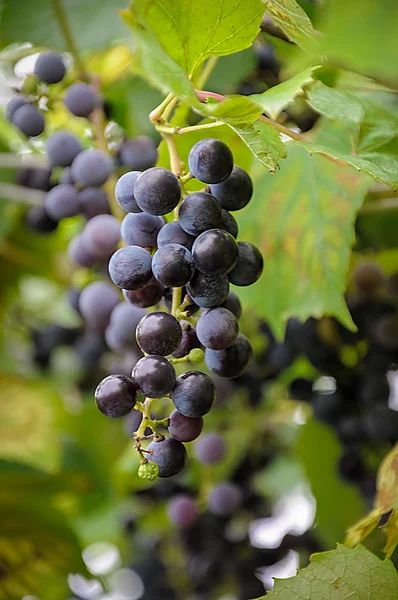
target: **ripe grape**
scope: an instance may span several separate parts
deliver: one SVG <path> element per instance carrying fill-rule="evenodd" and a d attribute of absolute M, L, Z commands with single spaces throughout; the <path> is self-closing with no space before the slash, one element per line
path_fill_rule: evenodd
<path fill-rule="evenodd" d="M 219 226 L 221 218 L 221 207 L 215 198 L 206 192 L 194 192 L 187 196 L 182 203 L 179 209 L 179 221 L 182 229 L 192 236 L 197 236 L 209 229 L 213 229 Z"/>
<path fill-rule="evenodd" d="M 180 287 L 186 284 L 191 278 L 194 272 L 194 264 L 192 256 L 189 250 L 185 247 L 181 245 L 172 243 L 159 248 L 153 256 L 152 267 L 153 274 L 156 279 L 166 286 L 175 287 Z"/>
<path fill-rule="evenodd" d="M 154 142 L 150 137 L 144 136 L 139 136 L 135 138 L 123 141 L 118 148 L 118 156 L 120 163 L 133 171 L 143 171 L 152 167 L 156 164 L 158 155 L 156 146 Z"/>
<path fill-rule="evenodd" d="M 59 184 L 50 190 L 47 194 L 45 201 L 45 208 L 49 216 L 54 220 L 59 221 L 62 219 L 75 216 L 79 213 L 79 204 L 77 191 L 74 186 L 67 184 Z"/>
<path fill-rule="evenodd" d="M 183 529 L 192 527 L 198 519 L 198 514 L 194 500 L 189 496 L 182 494 L 172 497 L 168 505 L 167 510 L 170 521 L 178 527 Z"/>
<path fill-rule="evenodd" d="M 65 167 L 59 177 L 59 183 L 68 184 L 74 185 L 75 183 L 74 179 L 72 177 L 71 168 L 69 167 Z"/>
<path fill-rule="evenodd" d="M 234 314 L 238 320 L 241 316 L 242 312 L 242 308 L 239 297 L 234 292 L 230 291 L 228 295 L 227 300 L 222 304 L 222 308 L 225 308 Z"/>
<path fill-rule="evenodd" d="M 157 237 L 157 243 L 158 249 L 169 244 L 176 244 L 184 246 L 190 250 L 191 250 L 195 237 L 185 232 L 178 221 L 170 221 L 164 225 L 160 230 Z"/>
<path fill-rule="evenodd" d="M 110 375 L 101 381 L 95 391 L 95 398 L 97 406 L 102 413 L 111 418 L 119 418 L 127 415 L 135 406 L 137 393 L 132 381 L 127 377 L 123 375 Z"/>
<path fill-rule="evenodd" d="M 47 140 L 46 144 L 46 148 L 49 159 L 52 166 L 69 167 L 72 163 L 74 159 L 83 149 L 77 137 L 66 131 L 58 131 L 50 136 Z"/>
<path fill-rule="evenodd" d="M 105 331 L 109 321 L 110 316 L 114 308 L 119 302 L 119 295 L 113 286 L 108 283 L 98 281 L 92 283 L 85 287 L 81 293 L 79 300 L 79 309 L 82 316 L 86 322 L 89 328 L 99 331 Z"/>
<path fill-rule="evenodd" d="M 221 182 L 227 178 L 231 173 L 233 166 L 233 156 L 231 151 L 227 145 L 218 139 L 208 138 L 200 141 L 195 144 L 190 151 L 188 158 L 188 162 L 191 173 L 198 179 L 203 182 L 212 184 Z"/>
<path fill-rule="evenodd" d="M 152 280 L 152 271 L 151 266 L 152 262 L 152 258 L 148 251 L 138 246 L 126 246 L 116 251 L 112 256 L 109 262 L 109 272 L 111 280 L 119 287 L 126 290 L 137 290 L 146 286 Z"/>
<path fill-rule="evenodd" d="M 232 235 L 236 239 L 238 235 L 238 224 L 236 220 L 232 214 L 223 208 L 221 212 L 221 217 L 220 221 L 219 228 L 226 231 Z"/>
<path fill-rule="evenodd" d="M 138 324 L 136 334 L 137 341 L 142 350 L 148 354 L 155 354 L 163 356 L 169 355 L 178 348 L 182 338 L 182 332 L 180 322 L 172 315 L 161 311 L 150 313 L 144 316 Z"/>
<path fill-rule="evenodd" d="M 202 372 L 198 371 L 187 371 L 178 377 L 174 388 L 171 393 L 171 397 L 175 407 L 182 415 L 192 418 L 198 418 L 203 416 L 209 412 L 215 400 L 215 387 L 213 382 L 209 376 Z"/>
<path fill-rule="evenodd" d="M 52 173 L 51 169 L 44 167 L 36 167 L 32 168 L 22 168 L 18 171 L 17 178 L 17 184 L 34 189 L 37 189 L 48 192 L 53 186 L 51 180 Z"/>
<path fill-rule="evenodd" d="M 179 441 L 184 442 L 190 442 L 196 439 L 201 434 L 203 427 L 203 417 L 196 418 L 192 418 L 184 416 L 176 409 L 170 414 L 168 430 L 170 434 Z"/>
<path fill-rule="evenodd" d="M 128 213 L 123 219 L 121 227 L 121 234 L 122 238 L 126 244 L 139 246 L 149 248 L 155 248 L 157 244 L 157 236 L 159 231 L 164 224 L 164 219 L 161 217 L 152 215 L 145 212 L 138 213 Z"/>
<path fill-rule="evenodd" d="M 27 212 L 26 217 L 26 224 L 29 229 L 42 233 L 49 233 L 54 231 L 58 226 L 58 222 L 50 217 L 47 212 L 44 206 L 37 207 L 33 207 Z"/>
<path fill-rule="evenodd" d="M 96 259 L 87 248 L 84 242 L 82 235 L 76 235 L 70 242 L 68 248 L 68 256 L 71 261 L 80 266 L 85 267 L 91 267 L 96 263 Z"/>
<path fill-rule="evenodd" d="M 176 378 L 174 368 L 167 359 L 157 355 L 152 355 L 141 358 L 135 365 L 132 372 L 132 378 L 136 387 L 143 395 L 154 398 L 162 397 L 169 394 L 175 386 Z"/>
<path fill-rule="evenodd" d="M 224 442 L 222 438 L 215 434 L 210 433 L 202 436 L 195 444 L 195 455 L 199 462 L 206 464 L 214 464 L 220 462 L 224 458 L 226 450 Z"/>
<path fill-rule="evenodd" d="M 155 440 L 148 445 L 147 449 L 148 453 L 146 455 L 150 461 L 157 463 L 159 470 L 158 476 L 162 478 L 172 477 L 182 471 L 185 466 L 186 458 L 186 451 L 183 444 L 173 438 L 165 438 L 161 440 Z"/>
<path fill-rule="evenodd" d="M 262 274 L 263 268 L 263 258 L 258 248 L 249 242 L 238 242 L 238 246 L 239 256 L 236 265 L 229 274 L 229 281 L 235 285 L 242 286 L 247 286 L 256 282 Z"/>
<path fill-rule="evenodd" d="M 121 176 L 118 180 L 115 187 L 115 197 L 119 205 L 125 212 L 138 213 L 142 212 L 140 207 L 136 203 L 134 195 L 134 190 L 135 184 L 141 172 L 139 171 L 131 171 Z"/>
<path fill-rule="evenodd" d="M 151 214 L 160 216 L 168 213 L 174 209 L 178 204 L 181 196 L 181 189 L 180 184 L 177 178 L 172 172 L 167 169 L 158 167 L 153 167 L 145 171 L 138 177 L 134 187 L 134 195 L 137 205 L 144 211 Z"/>
<path fill-rule="evenodd" d="M 26 103 L 15 110 L 12 116 L 12 123 L 27 137 L 35 137 L 43 133 L 45 126 L 44 119 L 41 113 L 34 104 Z"/>
<path fill-rule="evenodd" d="M 181 319 L 180 323 L 182 328 L 182 339 L 180 344 L 178 348 L 173 352 L 173 356 L 177 358 L 183 357 L 189 354 L 192 349 L 202 347 L 197 337 L 195 329 L 187 322 Z"/>
<path fill-rule="evenodd" d="M 59 82 L 64 78 L 66 71 L 66 67 L 62 57 L 59 53 L 52 51 L 45 51 L 40 54 L 35 63 L 34 68 L 34 73 L 39 80 L 48 84 L 54 84 Z"/>
<path fill-rule="evenodd" d="M 96 187 L 88 187 L 78 192 L 78 198 L 80 206 L 80 211 L 88 220 L 98 215 L 109 214 L 110 210 L 107 193 L 103 189 Z"/>
<path fill-rule="evenodd" d="M 369 294 L 377 290 L 384 282 L 384 274 L 381 268 L 376 264 L 371 262 L 367 262 L 357 266 L 353 274 L 354 282 L 359 291 L 364 293 Z"/>
<path fill-rule="evenodd" d="M 223 208 L 229 211 L 233 211 L 240 210 L 248 204 L 253 194 L 253 186 L 252 181 L 247 172 L 238 166 L 235 165 L 230 175 L 225 180 L 220 183 L 214 184 L 211 187 L 211 193 L 218 201 Z"/>
<path fill-rule="evenodd" d="M 239 326 L 236 316 L 231 312 L 224 308 L 213 308 L 205 311 L 200 317 L 196 326 L 196 333 L 199 340 L 205 347 L 214 350 L 223 350 L 231 346 L 235 341 L 239 332 Z"/>
<path fill-rule="evenodd" d="M 219 274 L 205 274 L 198 271 L 195 272 L 187 287 L 187 291 L 197 305 L 203 308 L 213 308 L 221 305 L 227 300 L 229 289 L 229 281 L 227 275 Z"/>
<path fill-rule="evenodd" d="M 155 279 L 154 279 L 143 288 L 139 290 L 122 290 L 125 298 L 128 302 L 135 306 L 143 308 L 154 306 L 159 303 L 163 296 L 164 290 L 164 286 L 159 282 Z"/>
<path fill-rule="evenodd" d="M 218 351 L 216 350 L 206 349 L 205 354 L 205 360 L 206 364 L 210 370 L 220 377 L 229 378 L 234 378 L 240 376 L 249 366 L 251 362 L 253 353 L 251 345 L 245 336 L 239 334 L 235 342 L 227 349 Z"/>
<path fill-rule="evenodd" d="M 107 153 L 100 150 L 90 149 L 92 150 L 85 150 L 78 154 L 71 165 L 71 175 L 75 182 L 85 187 L 98 187 L 104 184 L 112 173 L 114 169 L 113 161 Z"/>
<path fill-rule="evenodd" d="M 241 504 L 243 495 L 241 489 L 235 484 L 231 482 L 224 482 L 214 487 L 211 492 L 208 501 L 208 507 L 210 512 L 216 516 L 227 517 L 233 514 L 238 509 Z"/>
<path fill-rule="evenodd" d="M 312 398 L 313 381 L 308 379 L 299 377 L 291 381 L 289 386 L 290 394 L 292 398 L 300 401 L 308 401 Z"/>
<path fill-rule="evenodd" d="M 227 232 L 220 229 L 211 229 L 202 233 L 195 241 L 192 248 L 192 255 L 196 268 L 203 273 L 216 274 L 226 274 L 232 270 L 236 264 L 238 259 L 238 245 L 234 238 Z"/>
<path fill-rule="evenodd" d="M 99 103 L 99 98 L 93 86 L 83 82 L 78 82 L 71 85 L 66 92 L 64 99 L 64 104 L 73 115 L 80 117 L 88 117 Z"/>
<path fill-rule="evenodd" d="M 97 260 L 102 261 L 108 259 L 116 249 L 120 239 L 120 223 L 118 219 L 111 215 L 102 214 L 94 217 L 87 223 L 83 232 L 82 237 L 84 243 L 87 249 Z"/>
<path fill-rule="evenodd" d="M 17 95 L 17 96 L 12 97 L 10 101 L 8 103 L 7 102 L 5 115 L 8 121 L 12 122 L 13 116 L 16 110 L 22 106 L 25 105 L 29 104 L 29 100 L 25 97 L 21 95 Z"/>
<path fill-rule="evenodd" d="M 133 306 L 125 302 L 121 302 L 115 306 L 110 316 L 109 324 L 105 332 L 107 344 L 112 350 L 121 351 L 129 349 L 135 350 L 139 354 L 139 349 L 136 340 L 136 329 L 139 322 L 145 314 L 144 310 Z"/>

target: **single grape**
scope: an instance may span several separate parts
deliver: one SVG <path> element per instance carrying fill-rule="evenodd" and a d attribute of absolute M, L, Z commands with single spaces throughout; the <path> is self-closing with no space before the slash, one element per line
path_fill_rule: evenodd
<path fill-rule="evenodd" d="M 73 84 L 68 88 L 64 98 L 64 104 L 73 115 L 80 117 L 88 117 L 99 103 L 99 98 L 93 86 L 83 82 L 78 82 Z"/>
<path fill-rule="evenodd" d="M 115 187 L 115 198 L 119 205 L 125 212 L 138 213 L 142 212 L 141 208 L 136 203 L 134 195 L 134 190 L 135 184 L 141 172 L 139 171 L 131 171 L 121 176 L 118 180 Z"/>
<path fill-rule="evenodd" d="M 157 305 L 163 297 L 164 290 L 164 286 L 159 282 L 154 279 L 143 288 L 139 290 L 123 290 L 123 295 L 126 300 L 133 305 L 138 307 L 145 308 Z"/>
<path fill-rule="evenodd" d="M 52 166 L 69 167 L 72 163 L 74 159 L 83 149 L 77 137 L 67 131 L 58 131 L 50 136 L 47 140 L 46 144 L 46 148 L 49 159 Z"/>
<path fill-rule="evenodd" d="M 18 184 L 28 188 L 37 189 L 48 192 L 53 186 L 51 179 L 52 175 L 52 169 L 45 167 L 34 167 L 32 168 L 21 168 L 18 172 L 16 181 Z"/>
<path fill-rule="evenodd" d="M 238 166 L 234 166 L 232 172 L 225 180 L 220 183 L 214 184 L 211 187 L 211 193 L 218 201 L 223 208 L 229 211 L 233 211 L 240 210 L 248 204 L 253 194 L 253 186 L 252 181 L 247 172 Z"/>
<path fill-rule="evenodd" d="M 215 198 L 206 192 L 194 192 L 187 196 L 182 203 L 179 209 L 179 221 L 182 229 L 192 236 L 197 236 L 209 229 L 213 229 L 219 226 L 221 218 L 221 207 Z"/>
<path fill-rule="evenodd" d="M 120 164 L 125 166 L 134 171 L 143 171 L 155 166 L 157 161 L 158 154 L 155 142 L 150 137 L 144 136 L 139 136 L 133 139 L 124 140 L 120 145 L 118 149 L 118 156 Z"/>
<path fill-rule="evenodd" d="M 295 400 L 304 401 L 310 401 L 312 397 L 313 381 L 309 379 L 299 377 L 291 381 L 289 385 L 290 396 Z"/>
<path fill-rule="evenodd" d="M 355 416 L 344 416 L 339 422 L 337 428 L 338 435 L 342 443 L 349 444 L 366 441 L 366 437 L 363 419 L 361 416 L 353 415 Z"/>
<path fill-rule="evenodd" d="M 220 221 L 219 228 L 226 231 L 232 235 L 236 239 L 238 235 L 238 224 L 236 220 L 232 214 L 223 208 L 221 212 L 221 217 Z"/>
<path fill-rule="evenodd" d="M 159 231 L 164 224 L 164 220 L 163 217 L 156 216 L 143 212 L 138 213 L 128 213 L 123 219 L 121 227 L 121 234 L 122 238 L 126 244 L 139 246 L 149 248 L 155 248 L 157 244 L 157 236 Z"/>
<path fill-rule="evenodd" d="M 152 355 L 144 357 L 137 362 L 132 371 L 132 378 L 136 387 L 143 395 L 154 398 L 162 397 L 169 394 L 175 386 L 176 377 L 174 368 L 167 359 L 157 355 Z"/>
<path fill-rule="evenodd" d="M 143 415 L 141 411 L 134 409 L 124 418 L 123 427 L 126 433 L 129 437 L 133 437 L 134 434 L 138 429 L 142 421 Z"/>
<path fill-rule="evenodd" d="M 138 324 L 145 314 L 144 310 L 133 306 L 125 302 L 120 302 L 113 310 L 110 316 L 109 324 L 106 330 L 105 335 L 107 344 L 110 349 L 117 351 L 122 351 L 130 349 L 140 353 L 136 340 L 136 329 Z"/>
<path fill-rule="evenodd" d="M 74 186 L 66 184 L 59 184 L 53 188 L 47 193 L 45 201 L 45 208 L 49 216 L 54 220 L 59 221 L 62 219 L 75 216 L 79 213 L 79 207 L 78 195 Z"/>
<path fill-rule="evenodd" d="M 101 214 L 94 217 L 87 223 L 82 234 L 83 241 L 87 249 L 97 260 L 102 261 L 107 260 L 116 249 L 120 239 L 120 223 L 118 219 L 111 215 L 105 215 Z"/>
<path fill-rule="evenodd" d="M 190 235 L 184 231 L 178 221 L 170 221 L 164 225 L 160 230 L 157 237 L 157 244 L 158 248 L 171 244 L 176 244 L 184 246 L 190 250 L 191 250 L 195 237 Z"/>
<path fill-rule="evenodd" d="M 138 290 L 145 287 L 152 279 L 152 271 L 151 266 L 152 262 L 152 258 L 148 251 L 138 246 L 126 246 L 116 251 L 112 256 L 109 262 L 109 272 L 111 280 L 119 287 L 126 290 Z"/>
<path fill-rule="evenodd" d="M 235 484 L 231 482 L 226 482 L 216 485 L 211 492 L 208 501 L 208 508 L 211 514 L 221 517 L 229 517 L 240 507 L 243 495 L 241 489 Z"/>
<path fill-rule="evenodd" d="M 187 291 L 197 305 L 203 308 L 213 308 L 221 305 L 227 300 L 229 289 L 229 281 L 227 275 L 209 274 L 204 274 L 196 270 L 187 287 Z"/>
<path fill-rule="evenodd" d="M 187 371 L 178 377 L 174 388 L 171 393 L 171 398 L 176 408 L 182 415 L 192 418 L 198 418 L 203 416 L 209 412 L 215 400 L 215 387 L 213 382 L 209 376 L 202 372 L 198 371 Z"/>
<path fill-rule="evenodd" d="M 225 308 L 234 314 L 238 320 L 241 316 L 242 312 L 242 308 L 239 297 L 234 292 L 230 291 L 228 295 L 227 300 L 222 304 L 222 308 Z"/>
<path fill-rule="evenodd" d="M 203 427 L 203 417 L 195 418 L 191 418 L 183 415 L 176 409 L 170 414 L 168 430 L 170 434 L 179 441 L 184 442 L 190 442 L 196 439 L 201 434 Z"/>
<path fill-rule="evenodd" d="M 258 280 L 262 273 L 263 269 L 263 258 L 258 248 L 249 242 L 238 242 L 238 246 L 239 256 L 236 265 L 229 274 L 229 281 L 235 285 L 242 286 L 247 286 L 252 284 Z"/>
<path fill-rule="evenodd" d="M 199 340 L 204 347 L 214 350 L 223 350 L 229 347 L 235 342 L 239 332 L 239 327 L 237 319 L 233 313 L 224 308 L 207 309 L 199 318 L 196 327 L 196 333 Z"/>
<path fill-rule="evenodd" d="M 203 182 L 213 184 L 224 181 L 230 175 L 233 168 L 233 156 L 231 151 L 225 143 L 217 139 L 209 138 L 200 141 L 195 144 L 190 151 L 188 158 L 188 162 L 191 173 L 198 179 Z"/>
<path fill-rule="evenodd" d="M 167 169 L 158 167 L 153 167 L 145 171 L 138 177 L 134 187 L 134 195 L 137 205 L 144 211 L 151 214 L 160 216 L 169 213 L 178 205 L 181 195 L 181 189 L 180 184 L 177 178 L 172 172 Z"/>
<path fill-rule="evenodd" d="M 201 347 L 200 343 L 197 337 L 195 329 L 186 321 L 182 320 L 180 322 L 182 329 L 182 337 L 181 342 L 178 348 L 173 352 L 173 356 L 177 358 L 183 357 L 189 354 L 192 349 Z"/>
<path fill-rule="evenodd" d="M 203 273 L 216 274 L 226 274 L 232 270 L 236 264 L 238 259 L 238 245 L 235 239 L 227 232 L 220 229 L 211 229 L 198 236 L 193 245 L 192 250 L 192 255 L 196 268 Z"/>
<path fill-rule="evenodd" d="M 80 207 L 80 211 L 87 219 L 91 219 L 96 216 L 105 214 L 105 215 L 109 214 L 110 210 L 107 193 L 103 189 L 96 187 L 88 187 L 78 192 L 78 198 Z"/>
<path fill-rule="evenodd" d="M 224 458 L 226 451 L 224 440 L 219 435 L 210 433 L 200 437 L 200 438 L 195 444 L 195 455 L 199 462 L 206 464 L 212 464 L 219 463 Z"/>
<path fill-rule="evenodd" d="M 214 373 L 220 377 L 229 378 L 234 378 L 240 376 L 249 366 L 251 362 L 253 353 L 251 345 L 245 336 L 239 334 L 233 345 L 226 349 L 218 351 L 209 349 L 205 350 L 205 361 L 208 368 Z"/>
<path fill-rule="evenodd" d="M 33 207 L 27 212 L 26 217 L 26 224 L 28 228 L 34 231 L 41 233 L 48 233 L 52 232 L 57 229 L 58 225 L 58 221 L 51 218 L 48 214 L 44 206 L 37 207 Z"/>
<path fill-rule="evenodd" d="M 313 402 L 313 406 L 314 414 L 316 418 L 329 424 L 334 424 L 341 415 L 344 409 L 344 402 L 341 394 L 337 391 L 333 392 L 314 394 L 312 402 Z"/>
<path fill-rule="evenodd" d="M 29 104 L 29 100 L 25 97 L 21 95 L 17 95 L 17 96 L 12 97 L 8 103 L 7 102 L 6 108 L 5 115 L 8 121 L 12 122 L 13 116 L 17 109 L 21 107 L 22 106 Z"/>
<path fill-rule="evenodd" d="M 165 438 L 161 440 L 155 440 L 148 445 L 146 455 L 149 460 L 155 462 L 159 468 L 158 476 L 162 478 L 172 477 L 180 472 L 184 469 L 186 460 L 186 451 L 183 444 L 173 438 Z"/>
<path fill-rule="evenodd" d="M 52 51 L 45 51 L 40 54 L 35 63 L 34 68 L 34 73 L 39 80 L 48 84 L 54 84 L 59 82 L 64 78 L 66 71 L 66 67 L 62 57 L 59 53 Z"/>
<path fill-rule="evenodd" d="M 33 104 L 28 103 L 21 106 L 15 110 L 12 116 L 12 123 L 27 137 L 35 137 L 43 133 L 45 126 L 44 118 L 38 108 Z"/>
<path fill-rule="evenodd" d="M 63 184 L 69 184 L 74 185 L 75 183 L 74 179 L 72 178 L 71 167 L 67 167 L 63 169 L 58 181 Z"/>
<path fill-rule="evenodd" d="M 95 391 L 95 398 L 98 409 L 107 416 L 113 418 L 117 418 L 125 416 L 134 408 L 136 401 L 137 393 L 132 381 L 127 377 L 123 375 L 110 375 L 101 381 Z"/>
<path fill-rule="evenodd" d="M 71 165 L 71 175 L 75 182 L 85 187 L 98 187 L 104 184 L 112 173 L 114 169 L 113 161 L 107 153 L 100 150 L 90 149 L 92 150 L 85 150 L 78 154 Z"/>
<path fill-rule="evenodd" d="M 178 527 L 182 529 L 190 528 L 195 524 L 199 517 L 196 507 L 195 502 L 191 497 L 184 494 L 179 494 L 171 499 L 168 505 L 167 510 L 170 521 Z"/>
<path fill-rule="evenodd" d="M 370 262 L 366 262 L 357 266 L 353 274 L 353 280 L 358 290 L 366 294 L 370 294 L 376 291 L 384 282 L 384 274 L 382 269 L 377 264 Z"/>
<path fill-rule="evenodd" d="M 95 257 L 87 248 L 84 242 L 82 235 L 77 235 L 70 241 L 67 252 L 70 260 L 74 263 L 80 266 L 85 267 L 91 267 L 97 262 Z"/>
<path fill-rule="evenodd" d="M 161 311 L 149 313 L 145 315 L 138 324 L 136 334 L 136 338 L 139 345 L 143 351 L 148 354 L 155 354 L 163 356 L 169 355 L 177 349 L 182 339 L 182 332 L 180 322 L 172 315 Z"/>
<path fill-rule="evenodd" d="M 194 265 L 191 253 L 187 248 L 181 245 L 172 243 L 159 248 L 153 256 L 152 267 L 153 274 L 156 279 L 166 286 L 175 287 L 180 287 L 189 282 L 194 272 Z"/>
<path fill-rule="evenodd" d="M 112 311 L 119 302 L 119 294 L 111 284 L 98 281 L 89 284 L 81 293 L 79 301 L 79 309 L 81 314 L 89 327 L 94 330 L 99 331 L 105 331 L 108 324 Z"/>

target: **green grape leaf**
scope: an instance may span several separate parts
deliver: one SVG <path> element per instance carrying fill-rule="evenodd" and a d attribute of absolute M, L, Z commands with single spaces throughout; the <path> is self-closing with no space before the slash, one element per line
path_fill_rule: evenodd
<path fill-rule="evenodd" d="M 262 108 L 260 107 L 247 96 L 236 95 L 234 96 L 227 97 L 227 99 L 221 102 L 205 104 L 206 103 L 201 103 L 197 110 L 205 116 L 213 118 L 224 122 L 229 125 L 242 125 L 254 123 L 262 113 Z"/>
<path fill-rule="evenodd" d="M 51 0 L 28 0 L 24 3 L 22 11 L 20 0 L 3 0 L 1 7 L 0 32 L 1 47 L 17 42 L 30 42 L 36 45 L 69 52 L 68 44 L 65 39 L 57 17 L 55 8 L 56 3 Z M 116 39 L 120 40 L 128 38 L 128 31 L 117 13 L 118 9 L 123 8 L 123 3 L 119 0 L 86 0 L 82 2 L 78 0 L 62 1 L 63 9 L 71 30 L 73 38 L 79 50 L 98 49 L 107 46 Z"/>
<path fill-rule="evenodd" d="M 261 106 L 264 112 L 269 115 L 272 119 L 276 119 L 282 111 L 294 101 L 296 97 L 303 94 L 304 88 L 313 82 L 312 72 L 319 67 L 309 67 L 304 71 L 289 79 L 281 83 L 270 88 L 261 94 L 254 94 L 248 97 Z"/>
<path fill-rule="evenodd" d="M 268 593 L 262 600 L 291 600 L 295 598 L 303 600 L 395 600 L 398 596 L 398 575 L 392 562 L 387 559 L 382 561 L 360 544 L 352 550 L 339 544 L 335 550 L 315 554 L 311 556 L 311 563 L 307 568 L 299 570 L 297 576 L 286 579 L 276 579 L 274 590 Z"/>
<path fill-rule="evenodd" d="M 186 73 L 192 76 L 197 68 L 206 58 L 231 54 L 249 47 L 258 33 L 265 6 L 260 0 L 135 0 L 126 12 L 139 24 L 152 32 L 152 42 L 155 37 L 159 45 L 170 58 L 177 65 Z"/>
<path fill-rule="evenodd" d="M 279 26 L 289 39 L 304 49 L 307 49 L 312 46 L 314 42 L 315 34 L 311 21 L 301 6 L 294 0 L 264 0 L 265 7 L 265 11 L 272 19 L 275 25 Z"/>
<path fill-rule="evenodd" d="M 334 315 L 349 328 L 354 328 L 343 297 L 351 245 L 354 239 L 354 225 L 356 213 L 362 203 L 368 184 L 367 178 L 359 175 L 354 170 L 311 155 L 289 142 L 288 147 L 288 157 L 281 165 L 280 171 L 273 176 L 263 172 L 257 177 L 254 171 L 255 187 L 254 196 L 248 208 L 237 213 L 241 239 L 248 239 L 259 246 L 264 256 L 264 271 L 262 277 L 249 289 L 239 288 L 240 296 L 257 309 L 262 317 L 267 320 L 278 334 L 282 334 L 284 322 L 292 315 L 304 320 L 311 316 Z"/>
<path fill-rule="evenodd" d="M 253 154 L 260 162 L 264 166 L 272 173 L 279 167 L 279 162 L 286 157 L 286 148 L 282 141 L 278 132 L 274 128 L 258 121 L 253 124 L 230 126 L 239 136 L 244 142 Z"/>

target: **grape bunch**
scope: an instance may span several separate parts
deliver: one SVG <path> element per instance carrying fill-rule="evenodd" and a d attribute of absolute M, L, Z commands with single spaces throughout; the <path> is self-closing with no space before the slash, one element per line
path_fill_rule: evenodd
<path fill-rule="evenodd" d="M 198 437 L 203 427 L 203 418 L 211 409 L 215 400 L 215 385 L 210 376 L 203 371 L 189 370 L 177 376 L 174 365 L 185 362 L 196 364 L 204 359 L 209 370 L 220 378 L 238 378 L 250 365 L 253 350 L 246 337 L 239 332 L 240 301 L 229 285 L 248 286 L 258 280 L 264 264 L 260 252 L 252 243 L 235 241 L 239 227 L 230 211 L 240 210 L 249 203 L 253 191 L 251 179 L 244 169 L 233 165 L 233 156 L 227 145 L 216 139 L 205 139 L 192 146 L 188 160 L 191 177 L 207 185 L 202 191 L 186 193 L 180 178 L 167 169 L 159 167 L 127 172 L 117 182 L 115 192 L 117 202 L 126 213 L 121 226 L 121 236 L 125 244 L 110 256 L 108 269 L 112 282 L 123 291 L 124 298 L 137 312 L 149 307 L 156 307 L 163 300 L 165 309 L 145 313 L 128 333 L 135 335 L 139 348 L 144 355 L 134 365 L 131 375 L 111 375 L 100 383 L 95 394 L 98 408 L 109 417 L 124 417 L 137 406 L 144 411 L 144 420 L 135 434 L 136 446 L 142 457 L 142 465 L 156 463 L 159 477 L 170 477 L 180 472 L 185 465 L 186 453 L 183 443 L 192 441 Z M 170 437 L 165 437 L 144 410 L 155 398 L 170 397 L 175 409 L 167 421 Z M 102 228 L 106 235 L 100 244 L 105 244 L 103 258 L 118 240 L 110 236 L 110 223 Z M 152 429 L 152 440 L 145 450 L 140 446 L 147 425 Z M 166 222 L 164 216 L 172 212 L 176 220 Z M 93 318 L 90 299 L 86 319 Z M 83 237 L 95 222 L 95 217 L 87 225 Z M 138 393 L 145 398 L 144 403 L 138 401 Z M 90 293 L 90 285 L 81 295 Z"/>

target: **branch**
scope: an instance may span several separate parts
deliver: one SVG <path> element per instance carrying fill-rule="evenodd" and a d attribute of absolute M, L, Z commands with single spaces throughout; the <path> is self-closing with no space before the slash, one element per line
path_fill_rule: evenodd
<path fill-rule="evenodd" d="M 16 202 L 26 204 L 32 206 L 41 206 L 44 204 L 46 193 L 40 190 L 37 190 L 14 184 L 0 182 L 0 198 L 2 198 Z"/>
<path fill-rule="evenodd" d="M 29 167 L 44 168 L 48 166 L 48 162 L 44 156 L 37 154 L 34 155 L 30 154 L 20 154 L 1 152 L 0 155 L 0 168 L 5 169 L 17 169 L 23 167 Z"/>

